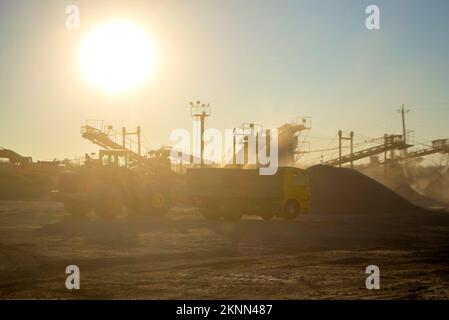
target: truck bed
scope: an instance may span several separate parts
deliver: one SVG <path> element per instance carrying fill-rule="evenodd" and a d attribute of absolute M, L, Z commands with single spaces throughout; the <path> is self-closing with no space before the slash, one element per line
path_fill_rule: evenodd
<path fill-rule="evenodd" d="M 282 171 L 280 170 L 274 175 L 260 175 L 258 169 L 239 169 L 217 168 L 196 168 L 187 170 L 187 184 L 189 192 L 192 196 L 205 197 L 236 198 L 256 198 L 273 199 L 282 197 Z"/>

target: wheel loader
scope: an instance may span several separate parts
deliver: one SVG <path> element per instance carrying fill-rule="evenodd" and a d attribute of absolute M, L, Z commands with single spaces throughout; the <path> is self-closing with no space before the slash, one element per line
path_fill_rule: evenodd
<path fill-rule="evenodd" d="M 176 180 L 176 174 L 171 171 L 169 160 L 165 155 L 159 154 L 138 163 L 131 163 L 130 151 L 123 149 L 111 149 L 107 150 L 100 150 L 98 159 L 93 159 L 87 155 L 85 165 L 76 170 L 63 171 L 59 178 L 59 190 L 53 193 L 53 198 L 57 201 L 63 202 L 66 210 L 73 215 L 84 216 L 92 212 L 101 217 L 116 217 L 124 212 L 137 215 L 161 215 L 167 211 L 172 201 L 172 190 Z"/>

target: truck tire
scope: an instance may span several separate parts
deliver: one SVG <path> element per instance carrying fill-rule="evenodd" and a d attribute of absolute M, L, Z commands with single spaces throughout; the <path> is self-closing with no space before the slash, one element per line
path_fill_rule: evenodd
<path fill-rule="evenodd" d="M 200 211 L 204 218 L 208 220 L 219 220 L 221 217 L 218 206 L 215 205 L 209 202 L 204 202 L 200 207 Z"/>
<path fill-rule="evenodd" d="M 237 208 L 231 207 L 229 208 L 225 208 L 225 209 L 222 215 L 224 220 L 229 221 L 236 221 L 240 220 L 243 216 L 243 213 Z"/>
<path fill-rule="evenodd" d="M 294 200 L 290 200 L 285 204 L 284 209 L 282 215 L 283 218 L 288 220 L 292 220 L 296 218 L 300 212 L 299 204 L 295 201 Z"/>

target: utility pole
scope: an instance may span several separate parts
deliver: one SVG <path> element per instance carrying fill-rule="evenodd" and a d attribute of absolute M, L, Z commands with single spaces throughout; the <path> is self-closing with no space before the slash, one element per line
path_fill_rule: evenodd
<path fill-rule="evenodd" d="M 353 152 L 353 139 L 354 135 L 353 131 L 350 132 L 349 137 L 343 137 L 342 130 L 340 130 L 338 131 L 339 143 L 339 167 L 341 167 L 342 153 L 342 140 L 349 140 L 350 142 L 350 153 L 351 157 L 350 164 L 351 168 L 353 168 L 353 162 L 352 158 Z"/>
<path fill-rule="evenodd" d="M 342 151 L 342 130 L 340 130 L 338 131 L 339 143 L 339 147 L 338 145 L 339 151 L 339 167 L 341 167 L 341 163 Z"/>
<path fill-rule="evenodd" d="M 405 117 L 405 113 L 407 113 L 411 110 L 405 109 L 405 104 L 402 104 L 401 109 L 396 110 L 400 113 L 401 113 L 402 121 L 403 140 L 404 144 L 407 142 L 406 131 Z"/>
<path fill-rule="evenodd" d="M 233 128 L 233 138 L 232 155 L 232 164 L 235 165 L 236 165 L 236 128 Z"/>
<path fill-rule="evenodd" d="M 352 169 L 353 167 L 353 158 L 352 160 L 353 152 L 353 140 L 354 134 L 352 130 L 350 133 L 350 139 L 349 137 L 350 143 L 350 148 L 351 160 L 350 165 Z"/>
<path fill-rule="evenodd" d="M 388 141 L 388 136 L 385 132 L 384 137 L 384 145 L 385 149 L 384 154 L 384 180 L 386 179 L 387 169 L 387 148 L 386 148 Z"/>
<path fill-rule="evenodd" d="M 137 133 L 136 131 L 138 142 L 138 153 L 140 157 L 141 155 L 141 129 L 139 125 L 137 128 Z"/>

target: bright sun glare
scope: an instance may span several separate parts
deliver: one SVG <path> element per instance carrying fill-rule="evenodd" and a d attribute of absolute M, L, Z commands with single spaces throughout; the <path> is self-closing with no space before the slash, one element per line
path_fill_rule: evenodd
<path fill-rule="evenodd" d="M 81 49 L 81 65 L 83 73 L 87 80 L 97 86 L 109 92 L 122 92 L 136 87 L 142 84 L 151 74 L 154 70 L 155 64 L 155 54 L 153 45 L 149 36 L 143 29 L 133 23 L 121 21 L 104 23 L 89 34 L 85 40 Z"/>

